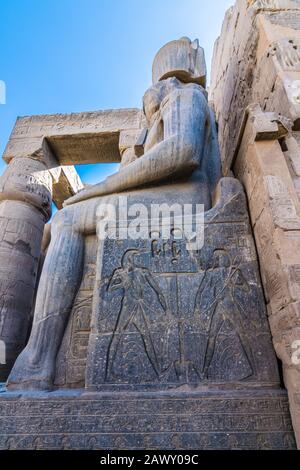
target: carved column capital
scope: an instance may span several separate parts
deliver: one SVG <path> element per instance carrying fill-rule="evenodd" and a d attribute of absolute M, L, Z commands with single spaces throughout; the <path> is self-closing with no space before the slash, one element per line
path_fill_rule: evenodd
<path fill-rule="evenodd" d="M 43 162 L 36 159 L 31 156 L 26 157 L 13 158 L 3 174 L 0 178 L 0 201 L 7 200 L 23 202 L 29 204 L 39 210 L 43 216 L 46 223 L 51 217 L 52 189 L 52 179 L 46 166 Z"/>

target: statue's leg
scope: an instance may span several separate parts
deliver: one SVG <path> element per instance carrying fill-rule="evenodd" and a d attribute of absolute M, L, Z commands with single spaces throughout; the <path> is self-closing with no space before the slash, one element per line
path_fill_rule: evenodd
<path fill-rule="evenodd" d="M 243 349 L 247 359 L 252 371 L 252 373 L 249 377 L 255 377 L 256 373 L 256 368 L 255 361 L 251 345 L 249 343 L 249 339 L 239 318 L 237 313 L 233 318 L 233 320 L 232 325 L 234 330 L 236 331 Z"/>
<path fill-rule="evenodd" d="M 53 221 L 51 227 L 52 237 L 44 265 L 38 289 L 32 330 L 28 344 L 18 358 L 8 379 L 7 389 L 51 389 L 55 371 L 55 362 L 58 349 L 61 343 L 67 320 L 81 279 L 83 262 L 84 246 L 84 237 L 76 224 L 75 215 L 77 215 L 75 206 L 71 206 L 58 212 Z"/>
<path fill-rule="evenodd" d="M 138 315 L 137 321 L 134 322 L 135 327 L 139 332 L 141 336 L 144 345 L 145 351 L 151 364 L 154 371 L 159 378 L 160 372 L 159 361 L 157 355 L 149 329 L 147 323 L 145 316 L 144 317 L 145 313 L 140 311 Z"/>
<path fill-rule="evenodd" d="M 218 313 L 215 308 L 213 313 L 213 317 L 211 322 L 211 326 L 209 331 L 209 335 L 204 362 L 203 372 L 203 376 L 206 380 L 208 377 L 208 371 L 214 354 L 216 341 L 219 329 L 220 329 L 222 322 L 219 317 L 218 319 Z"/>

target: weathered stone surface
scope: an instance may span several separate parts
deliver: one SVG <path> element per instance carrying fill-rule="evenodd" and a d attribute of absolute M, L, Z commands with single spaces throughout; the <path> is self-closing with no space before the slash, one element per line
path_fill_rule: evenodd
<path fill-rule="evenodd" d="M 241 382 L 249 380 L 275 386 L 278 380 L 277 367 L 270 337 L 257 267 L 256 254 L 248 222 L 246 202 L 242 189 L 236 179 L 221 179 L 221 196 L 215 207 L 205 213 L 205 247 L 198 252 L 189 252 L 186 248 L 187 241 L 170 239 L 168 245 L 159 236 L 149 240 L 106 240 L 102 249 L 102 259 L 98 260 L 96 288 L 87 370 L 87 388 L 94 388 L 169 388 L 188 383 L 199 384 L 203 382 Z"/>
<path fill-rule="evenodd" d="M 169 77 L 175 77 L 182 81 L 188 83 L 193 82 L 198 83 L 204 87 L 206 84 L 206 67 L 203 47 L 199 47 L 199 43 L 197 39 L 192 42 L 189 38 L 184 37 L 179 40 L 172 41 L 161 48 L 156 55 L 153 62 L 152 73 L 152 80 L 154 84 Z"/>
<path fill-rule="evenodd" d="M 56 205 L 58 209 L 61 209 L 65 200 L 74 195 L 78 192 L 84 188 L 84 186 L 77 172 L 73 166 L 60 166 L 55 168 L 50 169 L 49 172 L 51 174 L 53 183 L 52 190 L 52 198 Z"/>
<path fill-rule="evenodd" d="M 43 163 L 31 158 L 24 158 L 22 159 L 14 159 L 6 169 L 5 173 L 0 177 L 0 201 L 7 200 L 14 200 L 23 202 L 31 205 L 42 212 L 47 221 L 51 214 L 51 180 L 46 167 Z"/>
<path fill-rule="evenodd" d="M 52 151 L 47 142 L 43 142 L 42 148 L 31 155 L 12 159 L 1 178 L 0 184 L 1 242 L 1 253 L 0 257 L 2 268 L 0 291 L 2 302 L 0 313 L 0 336 L 5 345 L 6 353 L 5 364 L 1 364 L 0 380 L 6 380 L 15 359 L 25 345 L 29 330 L 31 321 L 30 317 L 35 300 L 36 288 L 43 262 L 43 256 L 40 251 L 44 225 L 51 215 L 51 203 L 53 199 L 59 209 L 65 199 L 75 194 L 83 187 L 74 167 L 60 167 Z"/>
<path fill-rule="evenodd" d="M 198 82 L 204 68 L 198 61 L 201 55 L 197 44 L 186 39 L 170 43 L 158 53 L 154 63 L 155 83 L 144 95 L 145 119 L 140 116 L 139 124 L 116 130 L 122 161 L 120 171 L 104 181 L 73 196 L 56 215 L 51 225 L 51 237 L 37 293 L 33 325 L 29 342 L 16 361 L 7 383 L 7 391 L 0 395 L 2 411 L 2 448 L 96 448 L 103 445 L 107 448 L 292 448 L 294 443 L 289 414 L 285 407 L 285 395 L 280 389 L 278 369 L 270 334 L 245 197 L 241 184 L 233 178 L 220 179 L 220 159 L 213 113 L 208 105 L 206 91 Z M 151 228 L 146 237 L 103 239 L 101 235 L 104 221 L 100 214 L 101 203 L 117 208 L 120 195 L 125 197 L 130 212 L 139 202 L 147 210 L 153 204 L 198 204 L 198 214 L 205 212 L 205 245 L 192 250 L 185 232 L 178 240 L 178 221 L 175 217 L 166 238 Z M 272 174 L 263 180 L 273 200 L 273 210 L 279 210 L 274 232 L 284 223 L 290 229 L 298 220 L 291 208 L 285 218 L 287 195 L 283 189 L 285 175 Z M 263 145 L 265 136 L 285 138 L 288 130 L 276 116 L 271 124 L 261 113 L 252 129 L 247 123 L 252 145 Z M 22 414 L 22 407 L 32 408 L 25 421 L 25 439 L 19 420 L 11 421 L 10 413 Z M 31 390 L 84 387 L 85 394 L 68 390 L 51 395 Z M 45 142 L 57 157 L 61 138 L 53 134 Z M 145 121 L 148 128 L 136 139 L 134 131 Z M 117 228 L 127 226 L 128 215 L 117 221 Z M 61 157 L 66 164 L 70 150 L 61 148 Z M 287 203 L 296 210 L 296 200 L 293 193 Z M 263 158 L 255 164 L 267 166 L 268 159 Z M 190 70 L 183 75 L 177 71 L 186 69 L 188 62 Z M 72 142 L 79 140 L 73 131 Z M 273 241 L 281 245 L 280 237 Z"/>
<path fill-rule="evenodd" d="M 280 449 L 287 450 L 296 448 L 288 408 L 288 402 L 285 392 L 272 390 L 224 391 L 197 391 L 190 389 L 183 391 L 144 393 L 98 393 L 88 394 L 82 391 L 29 394 L 22 397 L 12 393 L 0 394 L 0 449 L 55 449 L 59 450 L 76 449 L 134 450 L 167 449 L 173 450 L 226 449 Z"/>
<path fill-rule="evenodd" d="M 32 116 L 18 118 L 4 153 L 3 158 L 8 162 L 13 158 L 25 156 L 41 149 L 45 138 L 48 142 L 60 165 L 69 165 L 105 162 L 120 162 L 119 143 L 119 136 L 121 131 L 129 129 L 135 130 L 142 128 L 143 114 L 139 109 L 121 109 L 81 113 Z"/>
<path fill-rule="evenodd" d="M 288 158 L 292 151 L 295 161 L 295 140 L 292 136 L 285 139 L 284 153 L 275 136 L 275 140 L 256 140 L 257 122 L 256 115 L 262 112 L 257 108 L 253 108 L 249 115 L 234 166 L 235 174 L 244 184 L 248 196 L 250 212 L 259 258 L 264 289 L 268 307 L 269 318 L 275 349 L 283 364 L 285 383 L 289 394 L 292 417 L 296 436 L 299 441 L 300 407 L 294 396 L 300 383 L 299 365 L 292 362 L 293 350 L 292 343 L 300 338 L 300 319 L 297 307 L 300 300 L 299 278 L 300 254 L 300 207 L 297 193 L 289 167 Z"/>
<path fill-rule="evenodd" d="M 145 154 L 102 183 L 94 186 L 73 197 L 71 201 L 82 201 L 77 204 L 70 204 L 56 215 L 52 224 L 52 237 L 39 285 L 33 328 L 28 345 L 20 356 L 8 382 L 9 387 L 18 388 L 28 387 L 47 388 L 52 386 L 56 368 L 55 360 L 69 315 L 81 280 L 84 251 L 84 235 L 96 233 L 96 211 L 100 203 L 118 201 L 118 194 L 111 196 L 109 194 L 126 190 L 131 204 L 139 202 L 146 204 L 151 202 L 164 203 L 177 200 L 178 191 L 182 192 L 181 203 L 203 203 L 207 209 L 211 206 L 212 191 L 219 177 L 220 165 L 214 122 L 202 88 L 195 84 L 181 84 L 176 78 L 170 78 L 151 88 L 145 95 L 145 103 L 146 115 L 151 124 L 145 145 Z M 161 104 L 160 112 L 155 111 L 153 107 L 158 90 L 160 94 Z M 132 190 L 152 181 L 152 186 L 148 189 Z M 161 141 L 160 126 L 164 122 L 165 126 L 164 141 Z M 52 344 L 46 341 L 50 331 L 55 340 Z M 156 191 L 154 186 L 162 180 L 166 182 Z M 178 102 L 182 111 L 176 114 L 172 113 L 174 106 L 178 111 Z M 35 366 L 31 367 L 32 357 L 35 357 Z M 95 198 L 104 193 L 108 198 Z M 59 312 L 59 315 L 48 315 L 52 312 Z M 169 174 L 169 181 L 164 180 Z M 53 294 L 48 296 L 49 289 Z M 187 175 L 184 179 L 183 172 Z"/>
<path fill-rule="evenodd" d="M 198 185 L 199 199 L 208 209 L 211 205 L 211 197 L 216 184 L 220 176 L 219 152 L 214 117 L 208 105 L 206 91 L 200 85 L 193 83 L 183 83 L 174 77 L 161 81 L 150 88 L 144 95 L 144 109 L 149 128 L 144 145 L 144 153 L 141 158 L 134 159 L 129 166 L 122 166 L 120 171 L 103 182 L 77 195 L 66 201 L 66 205 L 72 204 L 92 198 L 127 191 L 147 185 L 152 185 L 155 189 L 159 184 L 182 183 L 194 181 Z"/>
<path fill-rule="evenodd" d="M 119 147 L 121 159 L 121 165 L 120 163 L 121 168 L 126 166 L 133 162 L 140 156 L 144 153 L 144 146 L 147 133 L 147 128 L 135 130 L 127 130 L 120 132 L 119 143 Z"/>
<path fill-rule="evenodd" d="M 292 343 L 299 339 L 299 319 L 297 308 L 300 297 L 298 268 L 299 260 L 300 208 L 299 204 L 300 188 L 300 140 L 299 135 L 300 111 L 299 102 L 300 58 L 299 54 L 300 40 L 300 1 L 286 0 L 252 1 L 238 0 L 226 15 L 221 35 L 216 44 L 213 65 L 212 83 L 210 93 L 218 121 L 221 152 L 225 174 L 232 169 L 245 187 L 249 204 L 250 216 L 255 237 L 275 350 L 283 363 L 283 373 L 289 396 L 292 418 L 297 440 L 300 447 L 300 409 L 297 394 L 300 384 L 299 364 L 292 362 Z M 251 102 L 257 104 L 248 107 Z"/>
<path fill-rule="evenodd" d="M 51 213 L 51 179 L 44 164 L 34 159 L 26 158 L 22 159 L 13 159 L 0 179 L 0 255 L 1 262 L 0 277 L 0 340 L 4 342 L 6 355 L 4 364 L 0 363 L 0 381 L 5 381 L 15 360 L 25 345 L 28 333 L 29 322 L 34 296 L 38 267 L 43 228 Z"/>
<path fill-rule="evenodd" d="M 85 379 L 87 351 L 90 333 L 94 283 L 95 283 L 96 265 L 97 241 L 96 234 L 85 237 L 84 263 L 82 279 L 80 286 L 73 304 L 70 316 L 59 352 L 56 361 L 55 386 L 67 388 L 84 388 L 85 384 Z"/>
<path fill-rule="evenodd" d="M 298 101 L 300 72 L 299 71 L 300 3 L 293 1 L 255 1 L 237 0 L 234 7 L 228 10 L 224 21 L 220 38 L 216 41 L 212 69 L 212 82 L 210 88 L 210 98 L 213 102 L 219 127 L 220 145 L 225 175 L 230 170 L 231 164 L 238 142 L 239 130 L 246 107 L 253 102 L 259 103 L 264 111 L 274 111 L 283 115 L 291 120 L 297 130 L 300 110 Z"/>

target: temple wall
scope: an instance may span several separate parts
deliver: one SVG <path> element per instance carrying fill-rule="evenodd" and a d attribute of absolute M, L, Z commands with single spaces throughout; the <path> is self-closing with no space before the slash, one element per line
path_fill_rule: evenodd
<path fill-rule="evenodd" d="M 214 51 L 210 97 L 214 107 L 219 127 L 219 137 L 224 174 L 228 175 L 232 171 L 244 185 L 247 194 L 252 226 L 256 242 L 274 346 L 283 366 L 284 381 L 288 391 L 293 424 L 297 440 L 300 447 L 300 369 L 297 342 L 300 338 L 300 147 L 300 1 L 278 0 L 237 0 L 236 4 L 227 11 L 220 36 L 216 42 Z"/>

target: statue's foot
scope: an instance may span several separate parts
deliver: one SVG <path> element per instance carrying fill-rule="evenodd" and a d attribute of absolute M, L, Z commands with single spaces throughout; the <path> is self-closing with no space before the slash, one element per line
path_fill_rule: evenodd
<path fill-rule="evenodd" d="M 46 391 L 52 390 L 53 386 L 52 374 L 50 373 L 50 369 L 43 360 L 43 364 L 39 363 L 34 363 L 29 359 L 33 356 L 25 348 L 18 358 L 8 378 L 6 385 L 6 389 L 10 391 L 18 390 L 29 391 L 27 390 Z"/>
<path fill-rule="evenodd" d="M 47 379 L 43 380 L 25 380 L 14 382 L 12 379 L 12 382 L 9 378 L 6 384 L 6 389 L 9 391 L 31 391 L 29 390 L 38 391 L 51 391 L 53 388 L 52 384 Z"/>

